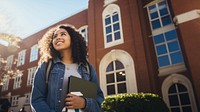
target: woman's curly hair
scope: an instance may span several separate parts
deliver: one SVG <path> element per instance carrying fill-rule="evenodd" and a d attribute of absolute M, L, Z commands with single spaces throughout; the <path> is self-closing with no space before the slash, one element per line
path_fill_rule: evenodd
<path fill-rule="evenodd" d="M 72 54 L 72 58 L 74 63 L 81 63 L 86 64 L 87 62 L 87 51 L 86 42 L 81 34 L 76 30 L 74 26 L 67 24 L 62 24 L 48 30 L 44 35 L 40 41 L 38 42 L 38 46 L 40 50 L 40 54 L 41 56 L 39 62 L 39 64 L 43 62 L 48 62 L 50 59 L 57 58 L 57 57 L 61 59 L 62 58 L 59 52 L 55 50 L 52 43 L 54 34 L 55 31 L 59 28 L 65 29 L 69 34 L 71 38 Z"/>

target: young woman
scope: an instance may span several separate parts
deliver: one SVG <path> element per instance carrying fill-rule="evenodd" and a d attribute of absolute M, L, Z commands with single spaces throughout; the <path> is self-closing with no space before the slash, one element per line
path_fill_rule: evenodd
<path fill-rule="evenodd" d="M 62 24 L 55 27 L 51 28 L 42 38 L 39 42 L 40 53 L 41 55 L 38 68 L 35 74 L 34 81 L 32 89 L 31 102 L 32 111 L 41 112 L 61 112 L 63 108 L 72 109 L 80 109 L 86 112 L 101 112 L 101 103 L 103 102 L 104 98 L 102 91 L 99 86 L 97 76 L 95 71 L 92 65 L 90 65 L 90 75 L 87 71 L 87 50 L 86 43 L 84 39 L 72 25 L 66 24 L 68 25 Z M 97 99 L 88 98 L 77 96 L 73 94 L 66 94 L 66 90 L 67 86 L 63 84 L 63 80 L 67 80 L 70 75 L 72 75 L 96 83 L 98 87 L 97 94 Z M 47 62 L 52 60 L 52 67 L 49 75 L 48 82 L 48 87 L 45 82 Z"/>

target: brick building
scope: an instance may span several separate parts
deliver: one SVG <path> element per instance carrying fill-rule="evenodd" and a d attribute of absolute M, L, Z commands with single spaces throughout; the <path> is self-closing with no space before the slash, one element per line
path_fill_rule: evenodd
<path fill-rule="evenodd" d="M 200 52 L 197 50 L 200 49 L 200 38 L 198 38 L 200 34 L 200 0 L 141 0 L 88 0 L 88 8 L 67 18 L 24 39 L 20 44 L 20 49 L 11 53 L 7 52 L 7 47 L 1 46 L 0 54 L 8 60 L 19 59 L 16 65 L 18 69 L 23 70 L 23 75 L 19 76 L 14 79 L 7 80 L 1 88 L 0 96 L 9 98 L 13 107 L 10 107 L 15 111 L 23 106 L 28 110 L 30 109 L 29 104 L 29 99 L 31 91 L 32 80 L 34 72 L 37 67 L 37 63 L 39 56 L 37 46 L 37 42 L 50 27 L 62 23 L 69 23 L 75 25 L 84 36 L 88 43 L 89 51 L 89 60 L 94 66 L 98 75 L 100 84 L 105 96 L 122 93 L 128 93 L 149 92 L 159 94 L 164 100 L 172 112 L 198 112 L 200 105 L 200 69 L 200 60 L 199 62 Z M 8 66 L 12 66 L 11 62 Z"/>

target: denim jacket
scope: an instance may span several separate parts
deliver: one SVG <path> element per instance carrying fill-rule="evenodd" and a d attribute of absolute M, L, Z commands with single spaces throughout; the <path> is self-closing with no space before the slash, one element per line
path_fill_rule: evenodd
<path fill-rule="evenodd" d="M 37 69 L 35 73 L 34 80 L 32 88 L 31 101 L 31 107 L 33 112 L 61 112 L 63 107 L 64 106 L 60 104 L 61 100 L 62 89 L 65 69 L 65 66 L 58 57 L 53 60 L 53 67 L 50 72 L 48 83 L 48 85 L 47 87 L 45 82 L 46 78 L 46 69 L 47 65 L 46 63 L 42 63 Z M 89 98 L 85 98 L 86 100 L 86 105 L 84 109 L 83 108 L 84 112 L 101 112 L 101 103 L 103 102 L 104 98 L 103 93 L 99 85 L 96 73 L 92 65 L 90 71 L 90 77 L 89 75 L 84 64 L 79 64 L 78 69 L 78 73 L 81 75 L 82 79 L 89 80 L 92 82 L 96 83 L 98 85 L 97 98 L 95 99 Z M 48 90 L 47 88 L 48 86 Z"/>

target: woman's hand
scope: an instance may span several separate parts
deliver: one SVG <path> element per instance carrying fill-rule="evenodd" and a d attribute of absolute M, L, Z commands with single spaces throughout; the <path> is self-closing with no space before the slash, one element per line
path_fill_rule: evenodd
<path fill-rule="evenodd" d="M 72 94 L 67 94 L 67 98 L 65 99 L 66 103 L 66 108 L 71 109 L 81 109 L 85 107 L 86 103 L 85 99 L 82 97 Z"/>

